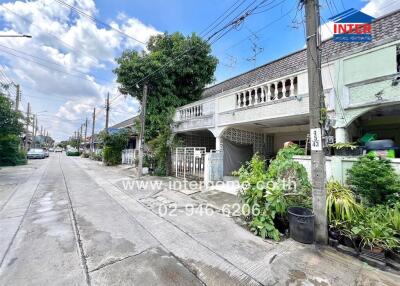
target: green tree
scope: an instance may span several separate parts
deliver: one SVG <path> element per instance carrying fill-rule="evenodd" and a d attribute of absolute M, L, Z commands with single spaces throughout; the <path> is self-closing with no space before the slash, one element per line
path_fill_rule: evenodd
<path fill-rule="evenodd" d="M 21 122 L 22 116 L 20 112 L 16 112 L 12 103 L 10 99 L 0 93 L 0 136 L 7 135 L 21 135 L 23 131 L 23 123 Z"/>
<path fill-rule="evenodd" d="M 217 59 L 211 55 L 210 45 L 195 34 L 185 37 L 180 33 L 164 34 L 151 37 L 147 45 L 147 51 L 139 52 L 132 50 L 125 51 L 117 60 L 118 66 L 115 70 L 121 93 L 130 95 L 141 101 L 143 85 L 148 84 L 148 97 L 146 113 L 146 123 L 145 140 L 149 141 L 158 138 L 157 143 L 165 146 L 168 142 L 168 131 L 175 108 L 189 103 L 198 100 L 205 85 L 211 83 L 214 79 L 213 75 L 217 64 Z M 165 152 L 156 152 L 161 156 L 157 161 L 161 169 L 165 169 Z"/>
<path fill-rule="evenodd" d="M 26 159 L 25 152 L 22 150 L 20 145 L 21 141 L 20 137 L 23 131 L 22 117 L 21 113 L 14 110 L 14 107 L 10 99 L 0 93 L 0 165 L 15 165 L 22 164 L 26 163 Z"/>

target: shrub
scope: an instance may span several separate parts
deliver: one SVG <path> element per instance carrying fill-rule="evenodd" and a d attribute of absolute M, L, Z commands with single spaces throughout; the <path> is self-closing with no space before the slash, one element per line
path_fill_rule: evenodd
<path fill-rule="evenodd" d="M 129 137 L 128 131 L 124 130 L 119 131 L 112 134 L 102 133 L 100 135 L 103 141 L 104 146 L 103 151 L 103 160 L 106 165 L 117 165 L 121 163 L 122 157 L 122 153 L 121 155 L 122 150 L 126 147 Z"/>
<path fill-rule="evenodd" d="M 89 153 L 84 152 L 83 154 L 82 152 L 82 157 L 85 158 L 89 158 Z"/>
<path fill-rule="evenodd" d="M 98 153 L 97 155 L 97 153 L 93 153 L 89 155 L 89 158 L 93 160 L 100 161 L 102 161 L 102 152 Z"/>
<path fill-rule="evenodd" d="M 329 221 L 336 220 L 344 221 L 348 221 L 353 219 L 362 211 L 362 207 L 357 203 L 354 195 L 351 190 L 345 187 L 336 181 L 328 181 L 326 188 L 327 192 L 326 205 L 326 211 Z"/>
<path fill-rule="evenodd" d="M 116 150 L 108 146 L 105 146 L 103 150 L 103 154 L 104 162 L 108 166 L 121 164 L 122 158 L 121 152 L 120 150 Z"/>
<path fill-rule="evenodd" d="M 255 154 L 252 158 L 250 162 L 245 163 L 234 175 L 238 175 L 242 188 L 239 194 L 243 203 L 249 207 L 251 211 L 248 218 L 250 221 L 250 230 L 263 238 L 268 237 L 278 241 L 280 236 L 275 223 L 277 219 L 287 221 L 286 212 L 288 207 L 295 205 L 309 206 L 311 203 L 311 198 L 310 194 L 311 188 L 307 178 L 307 174 L 305 168 L 300 164 L 292 160 L 293 155 L 298 154 L 303 154 L 300 148 L 296 146 L 290 146 L 279 151 L 277 158 L 272 162 L 268 172 L 265 168 L 265 162 L 259 154 Z M 293 180 L 297 184 L 288 184 L 288 180 Z"/>
<path fill-rule="evenodd" d="M 304 166 L 298 162 L 297 162 L 292 159 L 294 155 L 300 155 L 304 154 L 304 149 L 300 148 L 296 145 L 291 145 L 287 147 L 280 149 L 275 159 L 271 163 L 268 169 L 267 175 L 269 180 L 282 180 L 288 183 L 291 183 L 290 187 L 292 192 L 297 192 L 311 195 L 311 185 L 308 179 L 308 175 L 306 170 Z"/>
<path fill-rule="evenodd" d="M 394 200 L 400 194 L 400 179 L 391 165 L 389 160 L 374 156 L 374 155 L 367 154 L 359 159 L 348 171 L 348 177 L 347 182 L 355 193 L 360 195 L 371 205 L 384 204 L 391 200 Z"/>
<path fill-rule="evenodd" d="M 68 156 L 80 156 L 80 152 L 78 151 L 67 151 L 66 154 Z"/>
<path fill-rule="evenodd" d="M 10 135 L 6 135 L 0 136 L 0 166 L 12 166 L 19 165 L 27 163 L 26 152 L 20 148 L 20 139 L 18 136 L 9 134 Z"/>

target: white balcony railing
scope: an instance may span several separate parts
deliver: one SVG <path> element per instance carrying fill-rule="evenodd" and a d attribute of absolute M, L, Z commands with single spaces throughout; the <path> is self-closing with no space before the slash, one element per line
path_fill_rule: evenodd
<path fill-rule="evenodd" d="M 177 111 L 176 121 L 184 121 L 192 119 L 194 119 L 206 116 L 211 115 L 214 113 L 214 101 L 205 101 L 207 102 L 196 103 L 198 104 L 193 104 L 179 108 Z"/>
<path fill-rule="evenodd" d="M 262 103 L 279 100 L 285 98 L 297 95 L 297 75 L 292 77 L 287 78 L 280 80 L 271 82 L 261 85 L 251 87 L 240 91 L 235 94 L 235 107 L 240 108 L 252 106 Z"/>
<path fill-rule="evenodd" d="M 203 116 L 203 105 L 201 104 L 193 106 L 192 106 L 179 110 L 179 119 L 181 120 L 185 120 L 189 119 Z"/>

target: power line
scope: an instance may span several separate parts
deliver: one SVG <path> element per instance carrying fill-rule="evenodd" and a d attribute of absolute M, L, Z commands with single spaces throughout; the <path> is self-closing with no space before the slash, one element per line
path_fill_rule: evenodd
<path fill-rule="evenodd" d="M 293 7 L 284 14 L 273 20 L 264 26 L 261 27 L 261 28 L 254 32 L 254 34 L 257 34 L 279 21 L 283 19 L 283 18 L 291 13 L 297 5 L 294 5 Z M 244 43 L 246 43 L 244 42 L 252 37 L 253 36 L 249 36 L 244 38 L 232 45 L 225 49 L 223 50 L 225 51 L 229 50 Z M 273 8 L 271 7 L 272 8 L 268 10 L 270 10 Z M 265 12 L 267 11 L 262 11 Z"/>
<path fill-rule="evenodd" d="M 96 18 L 77 8 L 76 7 L 65 2 L 61 0 L 54 0 L 59 4 L 69 8 L 79 14 L 86 17 L 91 20 L 111 29 L 126 37 L 144 45 L 148 44 L 147 43 L 137 39 L 112 26 L 99 19 Z"/>
<path fill-rule="evenodd" d="M 210 29 L 210 31 L 204 34 L 204 36 L 214 29 L 220 24 L 228 17 L 237 10 L 240 6 L 244 4 L 247 0 L 243 0 L 236 8 L 234 8 L 236 5 L 240 0 L 238 0 L 231 6 L 221 15 L 216 19 L 208 26 L 199 33 L 199 36 L 202 36 L 203 33 Z M 224 16 L 225 15 L 225 17 L 220 21 L 216 24 L 215 23 Z M 234 9 L 226 15 L 225 14 L 226 13 L 230 10 L 232 9 L 233 7 Z"/>
<path fill-rule="evenodd" d="M 341 109 L 341 114 L 347 126 L 348 123 L 342 103 L 340 97 L 338 93 L 338 86 L 335 88 L 334 82 L 329 66 L 328 67 L 328 73 L 330 77 L 332 85 L 334 90 L 334 94 L 337 101 L 340 109 Z M 327 22 L 321 14 L 320 17 L 322 19 L 324 26 L 325 24 L 330 31 L 332 33 L 333 33 L 330 28 L 327 24 Z M 338 74 L 340 73 L 340 69 L 338 70 Z M 337 80 L 337 85 L 338 85 L 338 81 Z M 340 68 L 340 64 L 339 67 Z"/>

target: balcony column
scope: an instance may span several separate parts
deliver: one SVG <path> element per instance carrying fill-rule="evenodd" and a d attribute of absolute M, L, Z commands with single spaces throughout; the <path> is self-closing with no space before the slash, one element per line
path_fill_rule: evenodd
<path fill-rule="evenodd" d="M 274 87 L 274 91 L 273 96 L 274 100 L 277 99 L 278 93 L 279 93 L 278 88 L 278 83 L 276 82 L 273 83 Z"/>
<path fill-rule="evenodd" d="M 216 136 L 215 138 L 215 142 L 216 150 L 222 150 L 223 148 L 223 140 L 222 136 Z"/>
<path fill-rule="evenodd" d="M 290 89 L 289 96 L 293 96 L 295 95 L 294 92 L 294 77 L 291 77 L 290 80 Z"/>
<path fill-rule="evenodd" d="M 286 97 L 286 91 L 287 91 L 285 83 L 287 81 L 284 80 L 280 81 L 282 82 L 282 98 Z"/>
<path fill-rule="evenodd" d="M 267 84 L 267 96 L 266 101 L 270 101 L 271 99 L 271 84 Z"/>

